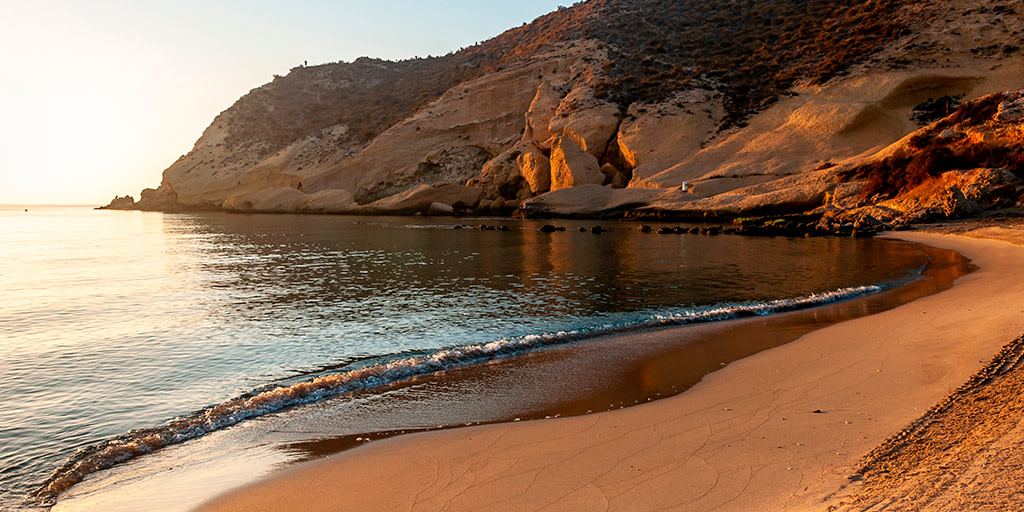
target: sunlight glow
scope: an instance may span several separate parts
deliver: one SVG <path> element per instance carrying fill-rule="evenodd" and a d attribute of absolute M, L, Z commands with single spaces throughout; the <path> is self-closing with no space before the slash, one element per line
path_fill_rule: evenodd
<path fill-rule="evenodd" d="M 488 38 L 557 8 L 557 2 L 534 0 L 500 6 L 460 0 L 437 5 L 409 0 L 373 2 L 303 0 L 290 2 L 223 0 L 212 2 L 193 0 L 157 3 L 110 0 L 83 2 L 64 0 L 5 0 L 0 25 L 0 67 L 5 72 L 0 88 L 0 203 L 61 203 L 104 204 L 115 195 L 131 194 L 137 198 L 140 189 L 159 185 L 161 172 L 182 154 L 187 153 L 213 118 L 245 93 L 297 65 L 352 60 L 364 55 L 395 60 L 416 56 L 441 55 Z"/>

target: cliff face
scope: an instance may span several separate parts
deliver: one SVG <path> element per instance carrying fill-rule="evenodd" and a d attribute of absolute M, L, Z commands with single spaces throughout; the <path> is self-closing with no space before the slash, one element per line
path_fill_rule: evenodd
<path fill-rule="evenodd" d="M 996 93 L 968 102 L 951 115 L 916 131 L 873 156 L 844 171 L 845 177 L 855 179 L 862 185 L 856 194 L 835 196 L 821 208 L 823 224 L 895 225 L 975 215 L 986 209 L 1017 206 L 1024 191 L 1024 91 L 1019 90 Z"/>
<path fill-rule="evenodd" d="M 885 180 L 856 171 L 858 164 L 883 159 L 896 143 L 928 121 L 947 115 L 962 102 L 1000 91 L 1024 88 L 1024 57 L 1018 45 L 1024 24 L 1016 7 L 996 1 L 874 1 L 848 8 L 837 2 L 702 2 L 699 10 L 691 2 L 591 0 L 555 12 L 476 47 L 441 58 L 396 62 L 369 60 L 296 69 L 245 96 L 215 119 L 190 152 L 167 169 L 159 189 L 147 189 L 132 208 L 361 213 L 460 213 L 582 216 L 697 217 L 809 211 L 841 198 L 859 207 L 892 197 L 862 197 L 863 185 Z M 907 170 L 896 165 L 885 172 L 900 176 Z"/>

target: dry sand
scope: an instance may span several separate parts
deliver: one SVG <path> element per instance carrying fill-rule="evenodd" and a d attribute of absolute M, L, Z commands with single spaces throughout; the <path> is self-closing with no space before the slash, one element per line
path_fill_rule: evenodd
<path fill-rule="evenodd" d="M 954 420 L 971 413 L 979 421 L 946 424 L 943 441 L 932 442 L 933 420 L 919 421 L 908 433 L 883 443 L 919 418 L 989 363 L 1000 350 L 1024 331 L 1024 248 L 1007 242 L 927 233 L 901 233 L 898 237 L 961 252 L 982 269 L 959 279 L 953 289 L 882 313 L 817 330 L 789 344 L 731 364 L 679 396 L 626 409 L 579 417 L 493 425 L 410 435 L 377 442 L 315 462 L 226 495 L 205 506 L 202 510 L 746 510 L 822 510 L 839 505 L 857 511 L 885 499 L 903 499 L 908 509 L 953 510 L 971 508 L 1011 509 L 1021 501 L 1020 485 L 1002 485 L 1003 475 L 985 474 L 992 469 L 1022 473 L 1018 448 L 1024 433 L 1017 409 L 1007 405 L 997 424 L 978 437 L 965 429 L 984 423 L 993 404 L 972 408 L 974 393 L 1019 372 L 1004 372 L 1001 377 L 977 379 L 945 401 L 965 406 L 933 409 L 927 418 L 951 411 Z M 922 479 L 931 477 L 947 487 L 924 493 L 936 485 Z M 949 446 L 968 447 L 953 456 Z M 935 496 L 951 498 L 942 505 Z M 954 467 L 941 461 L 956 458 Z"/>

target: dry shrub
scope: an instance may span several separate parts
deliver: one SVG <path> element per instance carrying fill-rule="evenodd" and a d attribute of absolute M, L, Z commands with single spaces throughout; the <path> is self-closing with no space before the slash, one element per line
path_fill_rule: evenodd
<path fill-rule="evenodd" d="M 351 142 L 364 143 L 458 84 L 509 65 L 560 43 L 584 39 L 600 40 L 610 57 L 601 65 L 604 75 L 592 79 L 599 96 L 622 105 L 664 100 L 680 90 L 696 86 L 713 87 L 722 94 L 726 112 L 725 125 L 739 124 L 753 112 L 770 105 L 799 78 L 821 83 L 863 59 L 906 31 L 899 19 L 904 0 L 870 0 L 853 4 L 832 0 L 588 0 L 558 10 L 480 44 L 443 56 L 392 62 L 366 58 L 311 67 L 300 67 L 243 97 L 232 107 L 234 118 L 226 146 L 236 149 L 256 147 L 266 155 L 310 134 L 337 123 L 349 125 Z M 321 85 L 347 83 L 344 88 Z"/>
<path fill-rule="evenodd" d="M 909 155 L 903 151 L 882 160 L 862 165 L 849 172 L 847 177 L 867 181 L 862 193 L 863 199 L 876 196 L 891 197 L 910 190 L 932 177 L 936 177 L 951 170 L 966 170 L 980 168 L 1003 168 L 1009 170 L 1019 177 L 1024 177 L 1024 148 L 1009 146 L 995 146 L 981 143 L 945 146 L 940 142 L 934 142 L 930 146 L 920 149 Z"/>
<path fill-rule="evenodd" d="M 998 107 L 1005 99 L 1005 95 L 1001 93 L 997 93 L 983 97 L 977 100 L 969 102 L 959 107 L 952 115 L 947 117 L 935 126 L 936 131 L 952 127 L 961 124 L 967 124 L 969 125 L 980 124 L 990 119 L 996 114 Z"/>

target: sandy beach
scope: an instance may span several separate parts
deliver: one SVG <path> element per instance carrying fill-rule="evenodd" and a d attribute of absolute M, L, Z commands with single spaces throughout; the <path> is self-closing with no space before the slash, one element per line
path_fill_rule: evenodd
<path fill-rule="evenodd" d="M 827 510 L 830 506 L 859 511 L 884 502 L 915 510 L 934 504 L 936 510 L 1001 509 L 1022 499 L 1017 486 L 992 484 L 1004 476 L 988 472 L 996 467 L 1020 469 L 1005 458 L 1024 433 L 1011 405 L 994 415 L 969 408 L 978 393 L 989 392 L 988 410 L 1009 398 L 991 394 L 993 386 L 1005 384 L 1017 366 L 1012 346 L 994 366 L 990 361 L 1024 331 L 1024 247 L 1000 239 L 1020 240 L 1019 232 L 998 227 L 974 231 L 984 238 L 913 232 L 898 234 L 898 238 L 961 252 L 981 269 L 960 278 L 952 289 L 881 313 L 816 330 L 791 343 L 730 364 L 681 395 L 625 409 L 584 416 L 492 425 L 408 435 L 377 442 L 287 471 L 268 480 L 225 494 L 200 510 Z M 950 453 L 950 446 L 959 447 L 956 465 L 944 464 L 940 455 Z M 967 439 L 971 425 L 989 425 L 984 436 Z M 930 492 L 904 493 L 913 484 Z M 944 424 L 942 442 L 933 442 Z M 920 485 L 926 477 L 940 483 Z M 975 422 L 956 422 L 970 416 Z"/>

